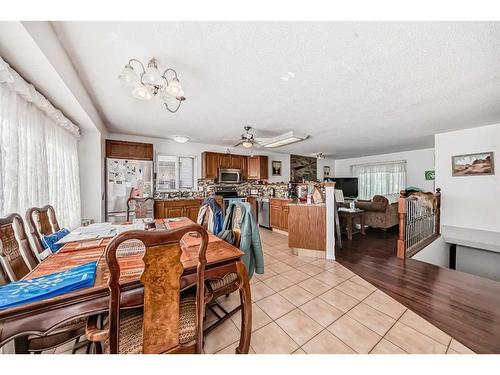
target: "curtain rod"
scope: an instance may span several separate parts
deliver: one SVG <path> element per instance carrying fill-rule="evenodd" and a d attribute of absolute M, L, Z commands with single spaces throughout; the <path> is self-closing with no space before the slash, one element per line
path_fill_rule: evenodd
<path fill-rule="evenodd" d="M 36 107 L 55 123 L 69 132 L 78 139 L 80 136 L 80 128 L 64 115 L 59 109 L 55 108 L 49 100 L 39 92 L 36 89 L 33 85 L 29 83 L 20 75 L 0 56 L 0 84 L 5 84 L 8 89 L 17 94 L 28 102 L 32 103 Z"/>
<path fill-rule="evenodd" d="M 390 164 L 405 163 L 406 165 L 407 161 L 405 160 L 398 160 L 394 161 L 378 162 L 367 163 L 357 164 L 352 164 L 351 167 L 363 166 L 372 165 L 377 165 Z"/>

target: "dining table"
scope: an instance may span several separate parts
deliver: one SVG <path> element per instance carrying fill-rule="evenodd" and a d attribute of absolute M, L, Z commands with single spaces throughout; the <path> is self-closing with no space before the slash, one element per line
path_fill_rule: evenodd
<path fill-rule="evenodd" d="M 105 258 L 105 248 L 112 238 L 99 238 L 91 240 L 68 242 L 61 249 L 38 264 L 24 279 L 30 279 L 69 269 L 84 264 L 95 261 L 97 265 L 94 286 L 74 291 L 39 301 L 0 310 L 0 347 L 14 338 L 16 353 L 28 353 L 28 335 L 45 336 L 64 323 L 79 318 L 109 312 L 110 292 L 108 287 L 109 271 Z M 219 279 L 230 273 L 236 273 L 242 281 L 239 290 L 241 297 L 241 327 L 240 340 L 235 352 L 239 354 L 248 353 L 250 343 L 252 312 L 250 289 L 246 268 L 242 260 L 244 252 L 209 232 L 209 239 L 206 252 L 207 261 L 204 279 Z M 143 299 L 143 286 L 139 280 L 145 266 L 142 260 L 144 253 L 144 245 L 136 240 L 124 242 L 119 248 L 117 254 L 120 267 L 121 306 L 131 306 L 140 304 Z M 180 282 L 182 291 L 196 284 L 196 278 L 198 259 L 198 251 L 201 239 L 187 234 L 181 241 L 183 271 Z M 155 230 L 170 230 L 194 223 L 189 218 L 183 217 L 174 219 L 155 219 Z"/>

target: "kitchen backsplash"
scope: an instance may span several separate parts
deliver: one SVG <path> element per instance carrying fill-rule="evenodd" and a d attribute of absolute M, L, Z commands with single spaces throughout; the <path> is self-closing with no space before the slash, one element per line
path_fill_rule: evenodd
<path fill-rule="evenodd" d="M 245 182 L 235 185 L 238 189 L 238 195 L 243 196 L 251 195 L 251 190 L 257 190 L 257 195 L 266 196 L 272 196 L 274 191 L 274 196 L 278 198 L 285 198 L 288 191 L 288 185 L 283 183 L 275 183 L 275 184 L 251 182 Z M 206 197 L 215 195 L 215 188 L 220 185 L 211 180 L 206 180 L 200 179 L 198 182 L 198 191 L 171 192 L 165 193 L 155 192 L 155 198 L 160 199 L 177 198 L 184 197 L 182 198 L 197 197 Z"/>

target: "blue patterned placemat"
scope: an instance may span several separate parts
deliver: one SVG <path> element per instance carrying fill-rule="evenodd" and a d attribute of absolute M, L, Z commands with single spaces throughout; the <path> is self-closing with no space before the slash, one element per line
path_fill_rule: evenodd
<path fill-rule="evenodd" d="M 0 286 L 0 309 L 4 309 L 53 297 L 77 290 L 93 286 L 94 284 L 97 265 L 97 262 L 90 262 L 70 269 L 27 280 L 23 280 Z"/>

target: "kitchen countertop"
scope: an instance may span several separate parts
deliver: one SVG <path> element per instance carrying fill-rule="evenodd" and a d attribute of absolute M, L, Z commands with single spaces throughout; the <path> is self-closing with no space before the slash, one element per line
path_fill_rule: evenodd
<path fill-rule="evenodd" d="M 173 198 L 154 198 L 155 201 L 173 201 L 190 200 L 201 200 L 201 201 L 209 197 L 175 197 Z M 215 196 L 218 197 L 220 196 Z"/>
<path fill-rule="evenodd" d="M 302 202 L 297 199 L 295 199 L 288 203 L 290 204 L 287 205 L 301 206 L 320 207 L 326 207 L 326 203 L 315 203 L 307 204 L 307 202 Z"/>

